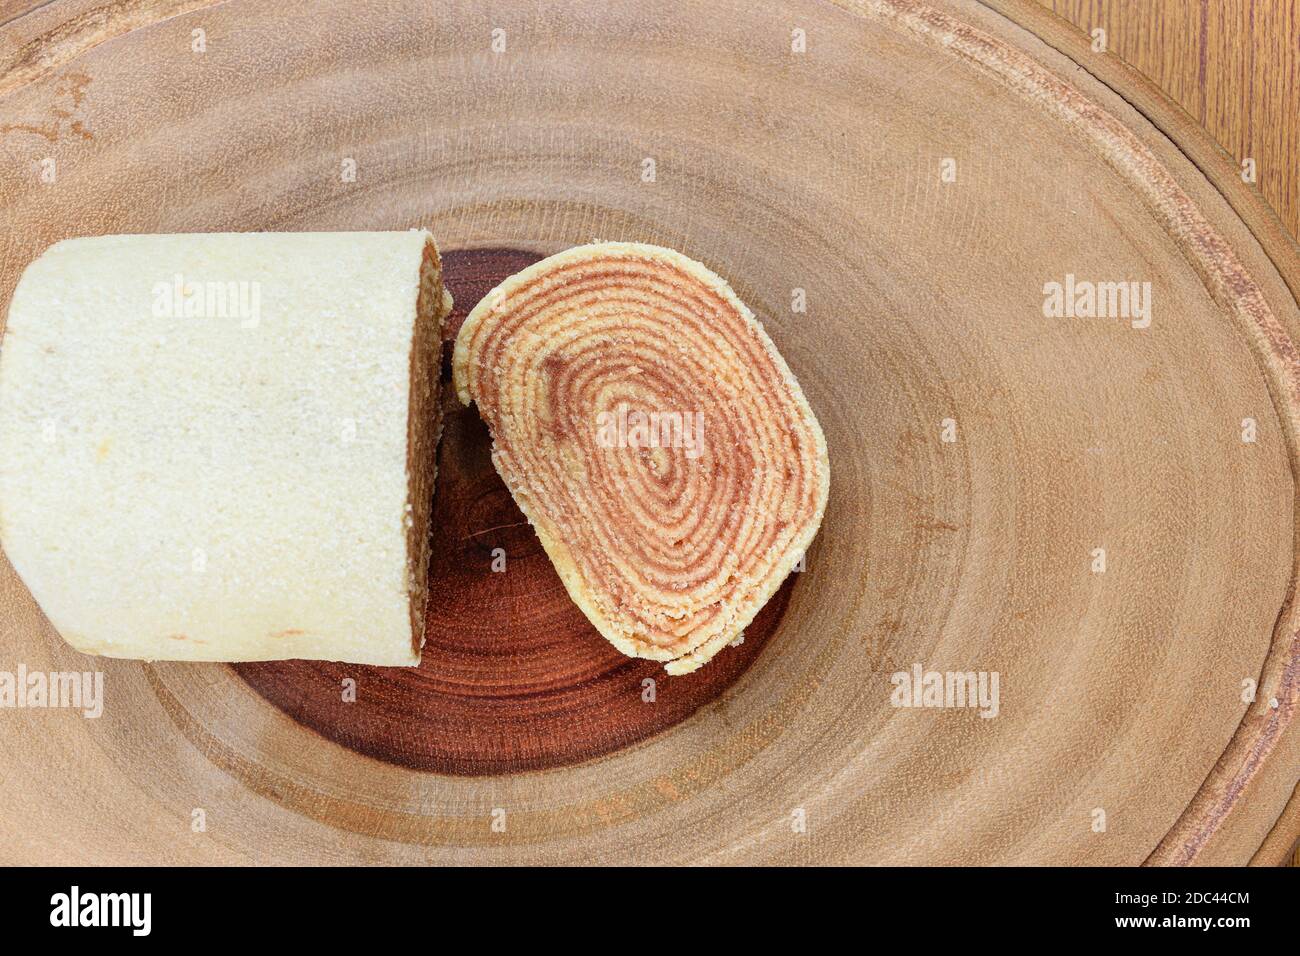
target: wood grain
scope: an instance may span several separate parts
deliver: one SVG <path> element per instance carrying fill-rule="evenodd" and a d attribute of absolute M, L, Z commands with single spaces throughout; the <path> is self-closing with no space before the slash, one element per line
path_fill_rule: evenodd
<path fill-rule="evenodd" d="M 1108 50 L 1143 72 L 1204 127 L 1239 164 L 1246 156 L 1256 159 L 1258 187 L 1294 237 L 1300 236 L 1300 2 L 1291 0 L 1035 0 L 1089 33 L 1098 27 L 1106 30 Z"/>
<path fill-rule="evenodd" d="M 0 95 L 0 303 L 34 255 L 63 235 L 132 230 L 432 228 L 445 250 L 513 249 L 536 256 L 601 237 L 677 247 L 729 279 L 792 366 L 825 430 L 836 477 L 822 531 L 767 640 L 740 674 L 669 717 L 629 724 L 631 684 L 618 688 L 617 720 L 573 731 L 591 750 L 555 748 L 555 721 L 516 713 L 495 742 L 482 722 L 438 751 L 422 715 L 377 672 L 356 675 L 364 726 L 393 701 L 402 714 L 348 738 L 334 678 L 267 676 L 259 691 L 231 667 L 100 661 L 76 655 L 54 635 L 6 564 L 0 582 L 0 668 L 104 668 L 109 697 L 98 721 L 63 710 L 0 709 L 0 856 L 41 862 L 1232 863 L 1280 861 L 1294 839 L 1300 672 L 1295 461 L 1300 429 L 1300 311 L 1291 290 L 1295 254 L 1246 212 L 1239 181 L 1214 179 L 1179 127 L 1168 137 L 1128 103 L 1149 93 L 1121 76 L 1113 88 L 991 7 L 959 0 L 757 6 L 746 2 L 585 5 L 322 3 L 310 9 L 233 1 L 126 30 L 45 65 Z M 1153 321 L 1044 317 L 1044 284 L 1067 279 L 1150 282 Z M 893 676 L 914 668 L 999 673 L 999 712 L 892 706 Z M 474 608 L 499 625 L 527 582 L 512 571 L 476 582 L 473 606 L 458 606 L 437 646 L 450 668 Z M 584 635 L 561 626 L 547 668 L 584 666 Z M 25 48 L 56 28 L 57 10 L 42 6 L 13 25 Z M 472 484 L 474 442 L 452 440 L 442 466 Z M 677 706 L 674 680 L 662 679 L 658 706 Z"/>

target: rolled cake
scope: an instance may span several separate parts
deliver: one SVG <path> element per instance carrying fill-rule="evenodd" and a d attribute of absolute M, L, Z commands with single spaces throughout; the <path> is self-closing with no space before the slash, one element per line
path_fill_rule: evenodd
<path fill-rule="evenodd" d="M 51 622 L 72 646 L 90 654 L 160 660 L 242 661 L 299 658 L 414 666 L 420 658 L 435 447 L 438 439 L 440 333 L 450 303 L 442 288 L 440 258 L 429 232 L 409 232 L 112 236 L 59 241 L 28 267 L 13 294 L 0 357 L 0 544 Z"/>
<path fill-rule="evenodd" d="M 756 319 L 718 275 L 677 252 L 645 244 L 605 243 L 574 248 L 535 264 L 502 283 L 470 312 L 455 342 L 453 380 L 461 403 L 474 403 L 492 432 L 494 464 L 542 542 L 571 597 L 605 638 L 626 655 L 664 661 L 670 675 L 692 672 L 737 638 L 794 567 L 818 531 L 828 496 L 829 468 L 823 433 L 792 373 Z"/>

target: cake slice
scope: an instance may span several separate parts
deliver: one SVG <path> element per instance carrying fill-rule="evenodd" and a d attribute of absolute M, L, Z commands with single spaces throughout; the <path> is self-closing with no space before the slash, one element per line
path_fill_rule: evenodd
<path fill-rule="evenodd" d="M 13 294 L 0 357 L 0 544 L 47 616 L 71 646 L 87 653 L 156 660 L 237 661 L 304 658 L 414 666 L 420 659 L 436 446 L 440 427 L 439 373 L 441 325 L 449 307 L 435 243 L 427 231 L 110 236 L 59 241 L 28 267 Z"/>
<path fill-rule="evenodd" d="M 454 385 L 461 403 L 474 403 L 492 432 L 494 465 L 536 532 L 573 600 L 606 639 L 628 656 L 664 661 L 669 674 L 691 673 L 738 637 L 804 554 L 819 528 L 828 497 L 829 467 L 824 436 L 794 376 L 754 316 L 716 273 L 672 250 L 642 244 L 604 243 L 578 247 L 540 261 L 501 284 L 471 311 L 457 337 L 453 360 Z"/>

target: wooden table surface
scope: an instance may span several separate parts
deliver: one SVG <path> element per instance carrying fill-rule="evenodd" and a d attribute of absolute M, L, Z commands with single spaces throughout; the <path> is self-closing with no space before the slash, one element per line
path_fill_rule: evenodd
<path fill-rule="evenodd" d="M 1105 31 L 1106 48 L 1147 76 L 1197 120 L 1238 163 L 1253 157 L 1257 172 L 1256 186 L 1293 236 L 1300 236 L 1300 0 L 1036 0 L 1091 35 L 1097 28 Z"/>

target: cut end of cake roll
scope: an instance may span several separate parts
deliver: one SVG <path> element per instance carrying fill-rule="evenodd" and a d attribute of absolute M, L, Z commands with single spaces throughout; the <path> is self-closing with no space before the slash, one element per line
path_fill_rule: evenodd
<path fill-rule="evenodd" d="M 673 250 L 635 243 L 604 243 L 574 248 L 536 263 L 499 285 L 469 314 L 456 340 L 452 381 L 462 404 L 475 404 L 492 433 L 494 464 L 549 555 L 570 595 L 600 633 L 625 655 L 663 661 L 668 674 L 689 674 L 737 638 L 800 560 L 820 527 L 829 492 L 829 461 L 821 429 L 796 379 L 757 320 L 719 275 Z"/>
<path fill-rule="evenodd" d="M 0 544 L 50 621 L 72 646 L 86 653 L 149 660 L 245 661 L 301 658 L 401 666 L 420 663 L 436 447 L 440 431 L 440 338 L 448 307 L 436 245 L 427 230 L 363 233 L 276 233 L 112 236 L 67 240 L 54 245 L 26 269 L 12 297 L 0 360 Z"/>
<path fill-rule="evenodd" d="M 440 255 L 432 236 L 425 230 L 420 266 L 415 322 L 410 350 L 406 472 L 408 488 L 406 510 L 410 517 L 407 533 L 407 586 L 410 622 L 415 665 L 419 663 L 425 637 L 427 586 L 432 547 L 430 522 L 436 482 L 437 451 L 442 431 L 442 395 L 441 386 L 443 324 L 454 308 L 452 296 L 443 284 Z"/>

